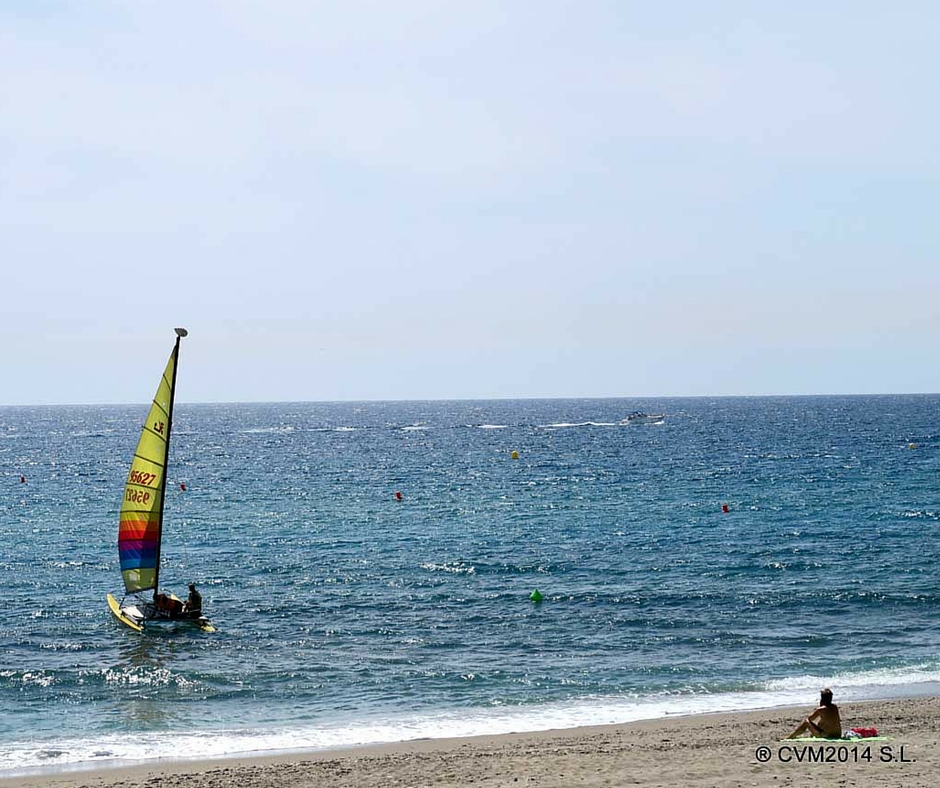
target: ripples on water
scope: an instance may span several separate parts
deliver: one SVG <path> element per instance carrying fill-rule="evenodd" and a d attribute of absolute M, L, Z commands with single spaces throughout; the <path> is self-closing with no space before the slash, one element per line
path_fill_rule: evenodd
<path fill-rule="evenodd" d="M 841 677 L 848 691 L 871 683 L 937 680 L 937 534 L 939 513 L 937 397 L 869 397 L 186 406 L 177 407 L 161 578 L 174 591 L 195 579 L 220 632 L 207 636 L 182 625 L 142 637 L 120 629 L 108 616 L 103 596 L 119 589 L 116 540 L 118 503 L 145 407 L 0 408 L 0 453 L 4 490 L 0 512 L 0 578 L 6 603 L 0 612 L 0 740 L 16 740 L 24 729 L 53 741 L 78 728 L 101 737 L 131 731 L 276 729 L 417 714 L 623 699 L 705 697 L 733 691 L 772 692 L 800 679 L 815 692 L 815 677 Z M 623 415 L 639 408 L 668 414 L 663 424 L 618 426 Z M 527 596 L 537 586 L 546 600 L 534 605 Z"/>

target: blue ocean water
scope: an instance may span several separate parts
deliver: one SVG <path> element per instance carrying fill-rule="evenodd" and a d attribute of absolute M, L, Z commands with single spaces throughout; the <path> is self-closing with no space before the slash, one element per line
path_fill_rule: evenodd
<path fill-rule="evenodd" d="M 200 757 L 624 721 L 680 713 L 812 703 L 821 685 L 832 685 L 839 700 L 938 690 L 940 679 L 940 395 L 919 396 L 179 405 L 175 414 L 161 578 L 167 588 L 180 594 L 193 579 L 219 632 L 207 635 L 182 623 L 140 636 L 114 622 L 104 596 L 121 591 L 116 542 L 118 510 L 130 458 L 148 406 L 0 408 L 0 773 L 166 757 Z M 637 408 L 667 414 L 659 424 L 621 426 L 620 419 Z M 545 600 L 528 600 L 537 587 Z"/>

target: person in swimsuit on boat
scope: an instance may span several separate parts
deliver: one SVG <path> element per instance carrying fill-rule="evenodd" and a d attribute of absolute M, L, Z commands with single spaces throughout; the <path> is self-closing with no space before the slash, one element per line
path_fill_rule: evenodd
<path fill-rule="evenodd" d="M 820 694 L 820 706 L 804 719 L 801 724 L 786 738 L 790 739 L 806 737 L 837 739 L 842 737 L 842 724 L 838 706 L 832 702 L 833 694 L 831 689 L 825 687 Z"/>
<path fill-rule="evenodd" d="M 188 614 L 192 617 L 197 617 L 201 615 L 202 605 L 202 601 L 201 594 L 197 591 L 194 583 L 189 583 L 189 593 L 188 598 L 184 606 L 184 612 Z"/>

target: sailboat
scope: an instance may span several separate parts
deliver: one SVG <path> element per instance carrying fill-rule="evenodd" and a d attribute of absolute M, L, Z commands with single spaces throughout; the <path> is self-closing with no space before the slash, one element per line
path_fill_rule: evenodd
<path fill-rule="evenodd" d="M 176 341 L 156 392 L 133 457 L 125 487 L 120 516 L 118 547 L 125 593 L 120 603 L 110 592 L 107 596 L 108 605 L 114 617 L 121 623 L 140 633 L 151 623 L 190 621 L 206 632 L 216 630 L 203 615 L 200 601 L 197 609 L 192 609 L 175 595 L 159 591 L 159 576 L 168 460 L 180 342 L 189 333 L 183 328 L 176 328 Z M 153 599 L 146 599 L 143 594 L 152 589 Z"/>

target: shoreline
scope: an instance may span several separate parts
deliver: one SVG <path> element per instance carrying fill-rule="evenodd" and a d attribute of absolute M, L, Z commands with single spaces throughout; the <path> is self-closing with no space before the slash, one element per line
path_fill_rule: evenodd
<path fill-rule="evenodd" d="M 740 691 L 693 697 L 693 701 L 616 704 L 600 700 L 583 704 L 534 707 L 520 716 L 510 709 L 508 714 L 476 714 L 431 716 L 404 714 L 397 718 L 357 718 L 338 725 L 323 722 L 319 726 L 280 730 L 260 728 L 161 730 L 139 735 L 108 733 L 98 737 L 76 737 L 48 740 L 25 738 L 9 742 L 0 755 L 0 779 L 112 770 L 154 764 L 218 762 L 234 759 L 297 756 L 319 753 L 359 752 L 370 748 L 402 745 L 416 741 L 470 740 L 475 738 L 574 730 L 613 725 L 624 725 L 727 714 L 736 715 L 792 708 L 817 692 L 805 684 L 801 692 L 791 688 L 781 692 Z M 932 680 L 905 684 L 879 686 L 875 693 L 858 695 L 859 687 L 817 677 L 818 686 L 834 685 L 843 705 L 940 696 L 940 682 Z"/>
<path fill-rule="evenodd" d="M 778 786 L 812 778 L 826 784 L 849 771 L 856 786 L 895 784 L 917 787 L 933 785 L 940 762 L 940 696 L 842 702 L 843 727 L 875 727 L 890 740 L 867 743 L 786 744 L 781 741 L 815 705 L 812 697 L 804 707 L 785 706 L 753 711 L 680 715 L 618 724 L 456 738 L 426 739 L 323 750 L 231 756 L 197 760 L 159 760 L 107 766 L 84 764 L 36 773 L 0 776 L 1 788 L 142 788 L 169 776 L 176 788 L 219 788 L 236 784 L 268 788 L 319 786 L 385 787 L 391 785 L 532 785 L 545 786 L 630 784 L 736 786 L 786 777 Z M 795 754 L 808 748 L 832 749 L 835 762 L 798 762 Z M 763 745 L 771 754 L 770 762 L 760 763 L 755 752 Z M 869 756 L 858 761 L 859 748 Z"/>

